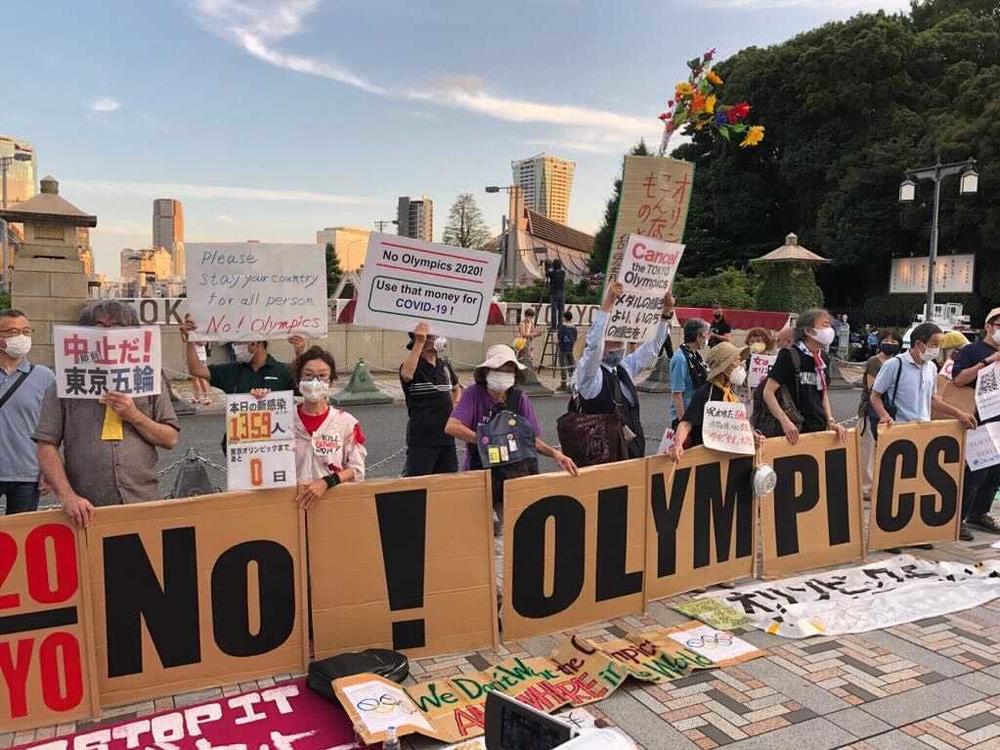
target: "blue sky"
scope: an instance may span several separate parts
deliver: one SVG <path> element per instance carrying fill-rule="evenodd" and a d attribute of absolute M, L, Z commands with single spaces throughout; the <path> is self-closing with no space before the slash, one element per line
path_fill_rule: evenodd
<path fill-rule="evenodd" d="M 188 242 L 212 240 L 312 241 L 317 228 L 339 225 L 370 227 L 376 219 L 394 218 L 396 195 L 427 195 L 435 201 L 435 233 L 439 238 L 449 206 L 459 192 L 473 192 L 493 230 L 498 230 L 507 199 L 483 194 L 484 185 L 510 182 L 510 161 L 544 151 L 577 161 L 569 224 L 589 232 L 597 228 L 623 152 L 641 136 L 658 141 L 658 115 L 673 84 L 685 75 L 684 61 L 714 46 L 723 58 L 747 46 L 767 46 L 827 21 L 874 8 L 906 9 L 906 0 L 527 0 L 492 2 L 445 0 L 104 0 L 85 4 L 68 0 L 7 0 L 4 4 L 4 105 L 0 111 L 0 130 L 31 141 L 38 151 L 39 177 L 50 172 L 61 181 L 63 196 L 99 218 L 92 236 L 98 271 L 117 277 L 119 249 L 150 245 L 152 199 L 172 196 L 184 201 Z"/>

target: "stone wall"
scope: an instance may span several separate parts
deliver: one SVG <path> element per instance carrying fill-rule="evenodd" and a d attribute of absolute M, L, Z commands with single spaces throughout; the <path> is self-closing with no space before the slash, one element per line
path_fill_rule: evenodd
<path fill-rule="evenodd" d="M 54 352 L 52 344 L 52 324 L 76 325 L 81 310 L 88 301 L 87 278 L 85 274 L 83 261 L 79 260 L 27 257 L 16 257 L 14 264 L 12 294 L 12 306 L 24 312 L 35 330 L 30 358 L 32 362 L 52 366 L 54 361 Z"/>

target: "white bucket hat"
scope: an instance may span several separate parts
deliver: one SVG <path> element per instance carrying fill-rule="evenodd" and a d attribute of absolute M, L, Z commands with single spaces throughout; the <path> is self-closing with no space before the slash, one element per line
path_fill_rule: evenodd
<path fill-rule="evenodd" d="M 519 370 L 526 370 L 525 366 L 518 361 L 516 354 L 513 348 L 505 344 L 496 344 L 487 348 L 484 361 L 475 369 L 497 369 L 508 363 L 514 363 Z"/>

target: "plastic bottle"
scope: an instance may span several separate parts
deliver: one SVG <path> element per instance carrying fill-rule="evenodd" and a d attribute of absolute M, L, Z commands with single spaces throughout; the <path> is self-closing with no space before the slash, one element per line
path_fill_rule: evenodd
<path fill-rule="evenodd" d="M 401 750 L 401 745 L 397 735 L 397 731 L 395 726 L 391 726 L 387 728 L 385 738 L 383 741 L 383 750 Z"/>

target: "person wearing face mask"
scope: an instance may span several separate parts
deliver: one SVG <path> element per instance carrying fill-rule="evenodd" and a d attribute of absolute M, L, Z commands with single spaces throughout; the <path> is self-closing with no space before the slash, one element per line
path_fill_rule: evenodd
<path fill-rule="evenodd" d="M 626 426 L 626 441 L 628 445 L 628 458 L 639 458 L 645 455 L 645 439 L 640 416 L 640 405 L 634 382 L 639 373 L 653 365 L 668 335 L 674 312 L 674 299 L 669 290 L 663 299 L 659 324 L 652 339 L 645 342 L 630 354 L 626 355 L 624 342 L 604 340 L 614 302 L 622 295 L 624 288 L 620 282 L 610 284 L 600 310 L 593 317 L 591 327 L 587 335 L 584 350 L 575 370 L 575 380 L 581 401 L 580 406 L 583 413 L 594 414 L 609 414 L 619 411 Z"/>
<path fill-rule="evenodd" d="M 709 325 L 700 318 L 692 317 L 685 321 L 683 327 L 683 342 L 672 356 L 670 364 L 671 384 L 671 423 L 674 430 L 687 409 L 696 391 L 708 382 L 708 370 L 700 352 L 706 345 L 709 332 Z"/>
<path fill-rule="evenodd" d="M 858 411 L 861 439 L 860 443 L 863 498 L 870 498 L 872 481 L 875 439 L 870 417 L 873 411 L 870 399 L 873 385 L 883 365 L 901 351 L 902 334 L 896 329 L 885 329 L 878 334 L 878 352 L 867 360 L 862 380 L 862 392 Z"/>
<path fill-rule="evenodd" d="M 770 372 L 763 392 L 764 402 L 791 445 L 797 443 L 800 432 L 805 433 L 834 430 L 842 441 L 847 437 L 847 431 L 834 419 L 829 398 L 829 365 L 826 353 L 836 333 L 831 326 L 832 318 L 828 311 L 820 309 L 809 309 L 797 316 L 794 332 L 797 344 L 780 350 Z M 784 387 L 804 420 L 800 429 L 782 409 L 777 394 Z"/>
<path fill-rule="evenodd" d="M 336 375 L 335 359 L 322 347 L 314 346 L 293 360 L 291 372 L 304 401 L 296 407 L 293 429 L 296 472 L 298 486 L 297 499 L 301 507 L 308 509 L 339 484 L 362 481 L 365 475 L 365 463 L 367 455 L 366 438 L 358 420 L 351 414 L 331 406 L 329 400 Z M 261 397 L 266 394 L 255 392 L 254 396 Z"/>
<path fill-rule="evenodd" d="M 39 469 L 35 444 L 32 439 L 37 425 L 45 392 L 56 383 L 54 373 L 47 367 L 30 363 L 27 358 L 31 348 L 33 331 L 24 313 L 14 309 L 0 309 L 0 443 L 4 447 L 0 451 L 0 496 L 4 499 L 6 515 L 37 510 L 39 499 Z"/>
<path fill-rule="evenodd" d="M 756 327 L 749 330 L 746 335 L 746 344 L 747 350 L 746 359 L 747 363 L 751 354 L 769 354 L 773 353 L 775 344 L 774 339 L 770 331 L 762 327 Z"/>
<path fill-rule="evenodd" d="M 955 356 L 952 371 L 953 384 L 958 387 L 975 389 L 979 372 L 1000 361 L 1000 306 L 989 311 L 985 319 L 983 339 L 963 346 Z M 963 523 L 994 533 L 1000 533 L 1000 523 L 990 513 L 993 501 L 1000 487 L 1000 464 L 971 472 L 966 466 L 963 487 L 962 514 Z M 1000 422 L 1000 415 L 986 419 L 979 419 L 979 423 Z M 972 535 L 965 528 L 966 538 Z"/>
<path fill-rule="evenodd" d="M 709 346 L 714 346 L 718 343 L 723 341 L 730 342 L 732 337 L 732 328 L 724 316 L 720 303 L 714 303 L 713 320 L 710 326 Z"/>
<path fill-rule="evenodd" d="M 455 439 L 445 432 L 445 425 L 461 394 L 458 378 L 450 364 L 442 356 L 446 346 L 446 338 L 431 334 L 427 322 L 420 322 L 409 335 L 410 340 L 407 346 L 410 352 L 400 366 L 399 376 L 408 412 L 406 439 L 407 452 L 403 476 L 417 476 L 458 472 Z"/>

